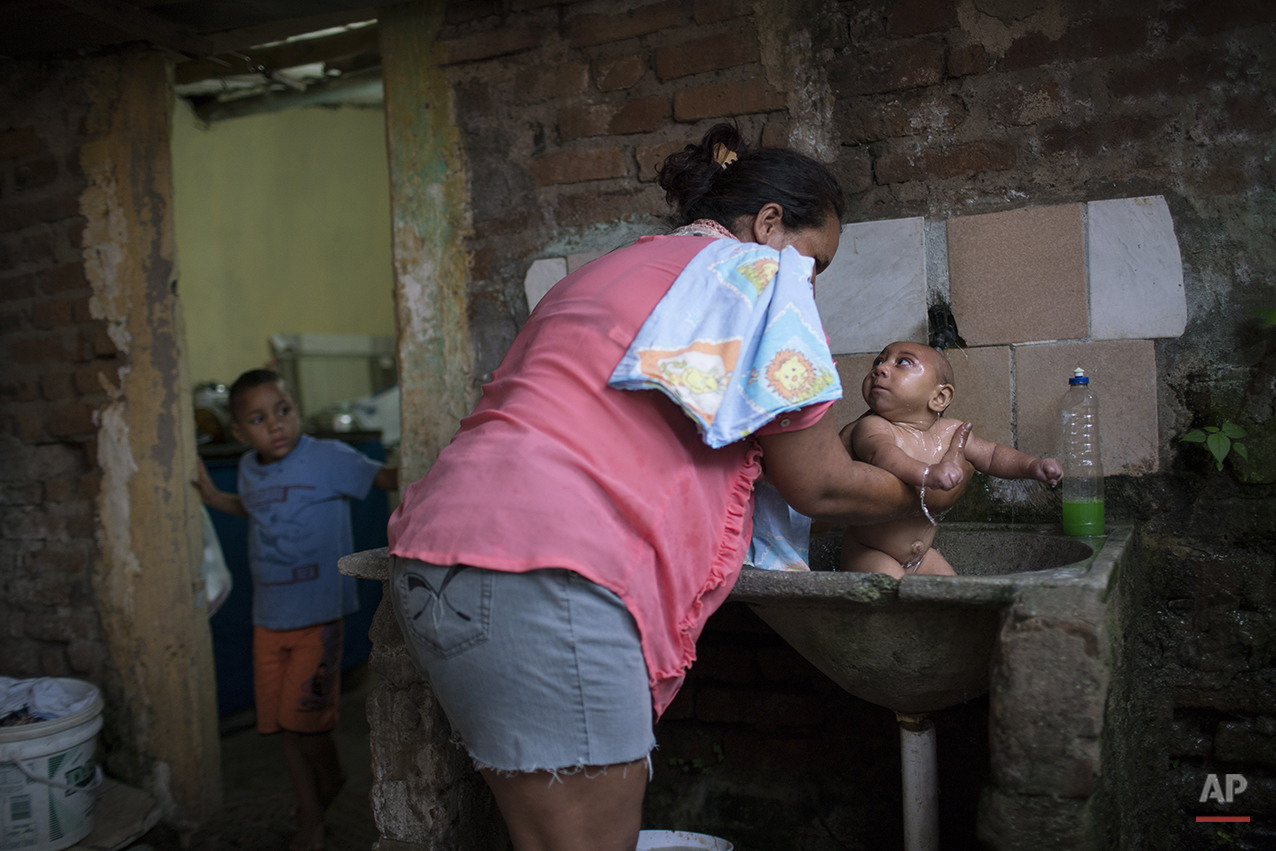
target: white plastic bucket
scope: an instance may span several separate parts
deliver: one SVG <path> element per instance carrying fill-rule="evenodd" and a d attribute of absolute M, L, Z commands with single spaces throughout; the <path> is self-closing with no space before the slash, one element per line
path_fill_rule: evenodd
<path fill-rule="evenodd" d="M 734 845 L 727 840 L 704 834 L 681 831 L 653 830 L 642 830 L 635 851 L 699 851 L 733 851 Z"/>
<path fill-rule="evenodd" d="M 59 683 L 70 693 L 94 697 L 89 706 L 62 717 L 40 723 L 0 728 L 0 851 L 56 851 L 75 844 L 89 834 L 93 826 L 93 802 L 102 774 L 95 758 L 96 736 L 101 728 L 103 702 L 97 688 L 80 680 L 60 678 Z"/>

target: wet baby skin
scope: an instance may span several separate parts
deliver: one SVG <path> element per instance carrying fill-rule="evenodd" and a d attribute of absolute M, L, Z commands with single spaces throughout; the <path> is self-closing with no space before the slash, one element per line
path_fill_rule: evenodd
<path fill-rule="evenodd" d="M 970 434 L 970 424 L 942 416 L 954 397 L 953 371 L 944 354 L 923 344 L 903 341 L 889 344 L 875 360 L 861 387 L 870 411 L 844 428 L 840 437 L 854 459 L 885 469 L 913 487 L 943 490 L 964 487 L 964 471 L 956 456 L 963 443 L 965 456 L 976 470 L 1001 478 L 1031 478 L 1055 486 L 1063 477 L 1057 460 L 1037 458 Z M 884 573 L 900 577 L 906 572 L 954 576 L 954 571 L 940 553 L 931 547 L 936 528 L 926 516 L 920 515 L 872 525 L 848 527 L 843 539 L 841 569 Z"/>

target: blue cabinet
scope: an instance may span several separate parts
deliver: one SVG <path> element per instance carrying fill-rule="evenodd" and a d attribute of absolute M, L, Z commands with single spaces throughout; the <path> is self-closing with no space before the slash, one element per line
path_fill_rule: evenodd
<path fill-rule="evenodd" d="M 247 552 L 248 520 L 209 509 L 234 585 L 231 595 L 211 620 L 219 715 L 226 716 L 254 705 L 252 657 L 252 584 Z M 369 627 L 381 599 L 382 591 L 380 582 L 359 579 L 358 584 L 360 610 L 345 618 L 343 671 L 367 659 L 370 653 Z M 387 493 L 374 488 L 365 501 L 350 500 L 355 552 L 387 545 L 386 529 L 389 516 Z M 239 453 L 215 457 L 215 450 L 204 449 L 201 454 L 214 484 L 222 491 L 237 492 L 237 472 Z M 378 438 L 340 435 L 342 439 L 372 459 L 385 462 L 385 450 Z"/>

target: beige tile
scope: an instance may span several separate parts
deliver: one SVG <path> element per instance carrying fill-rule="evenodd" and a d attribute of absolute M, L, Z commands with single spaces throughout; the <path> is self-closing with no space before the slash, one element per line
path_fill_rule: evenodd
<path fill-rule="evenodd" d="M 843 398 L 834 404 L 830 411 L 839 430 L 846 424 L 857 418 L 867 411 L 868 407 L 863 399 L 861 389 L 863 379 L 871 368 L 875 354 L 840 355 L 835 358 L 843 389 Z"/>
<path fill-rule="evenodd" d="M 1157 470 L 1159 455 L 1156 360 L 1153 341 L 1137 340 L 1014 347 L 1014 378 L 1019 448 L 1026 453 L 1058 457 L 1061 444 L 1060 404 L 1073 371 L 1078 366 L 1085 369 L 1099 398 L 1101 451 L 1105 475 L 1150 473 Z"/>
<path fill-rule="evenodd" d="M 954 400 L 945 415 L 974 423 L 973 433 L 986 440 L 1013 446 L 1011 378 L 1011 351 L 1008 346 L 979 348 L 951 349 L 946 352 L 953 367 L 955 382 Z"/>
<path fill-rule="evenodd" d="M 971 346 L 1087 338 L 1089 327 L 1082 207 L 1081 203 L 1018 210 L 949 219 L 947 226 L 950 297 L 959 332 Z"/>

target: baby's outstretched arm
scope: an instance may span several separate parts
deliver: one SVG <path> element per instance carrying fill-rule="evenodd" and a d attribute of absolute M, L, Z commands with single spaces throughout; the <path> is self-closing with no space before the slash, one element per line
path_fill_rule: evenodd
<path fill-rule="evenodd" d="M 890 424 L 880 416 L 868 415 L 852 424 L 850 435 L 849 446 L 855 458 L 887 471 L 911 486 L 949 490 L 960 484 L 964 477 L 961 467 L 952 461 L 946 460 L 930 465 L 911 457 L 896 445 Z"/>
<path fill-rule="evenodd" d="M 1063 479 L 1062 467 L 1056 459 L 1031 456 L 1007 446 L 972 436 L 968 442 L 967 455 L 975 469 L 986 474 L 1005 479 L 1035 479 L 1054 487 Z"/>

